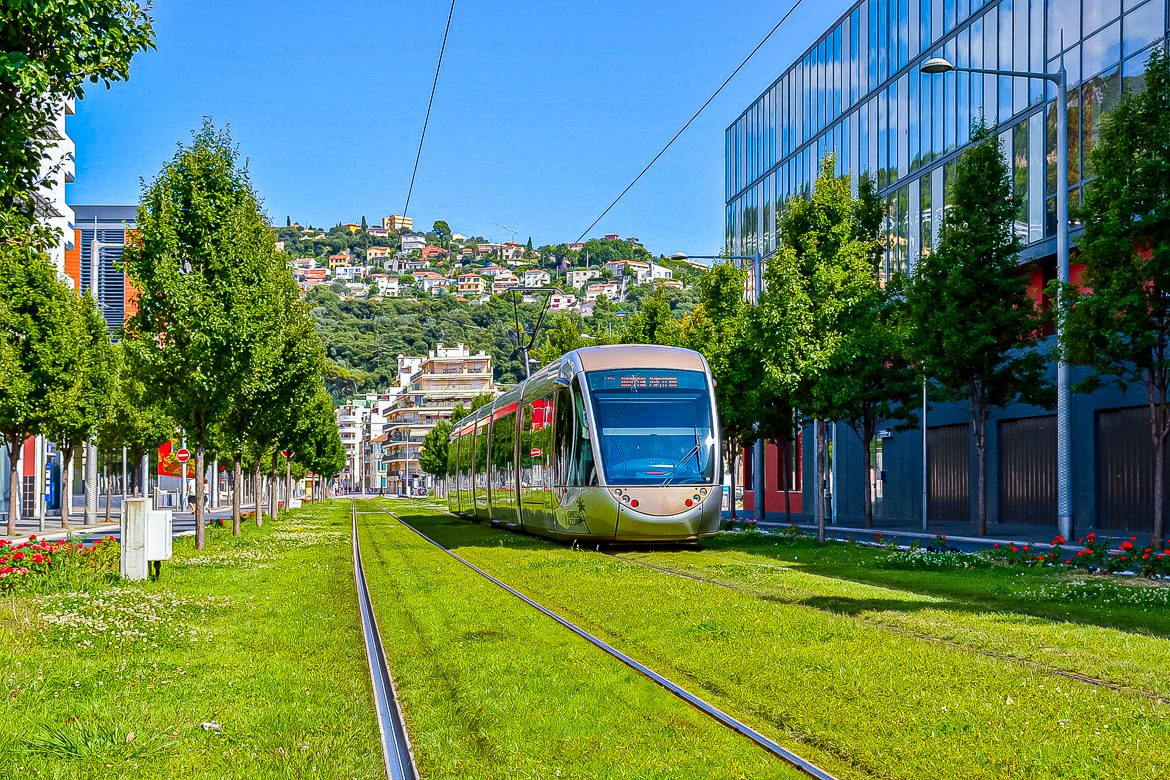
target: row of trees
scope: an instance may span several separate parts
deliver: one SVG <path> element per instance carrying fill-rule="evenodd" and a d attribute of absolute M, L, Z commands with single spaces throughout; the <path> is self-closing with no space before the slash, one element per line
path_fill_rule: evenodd
<path fill-rule="evenodd" d="M 323 385 L 324 353 L 307 308 L 290 273 L 229 134 L 208 120 L 145 189 L 139 211 L 138 240 L 124 251 L 126 272 L 138 292 L 138 311 L 127 323 L 125 344 L 137 377 L 142 379 L 149 398 L 175 420 L 194 449 L 195 473 L 202 476 L 209 454 L 234 463 L 233 533 L 240 533 L 240 493 L 245 463 L 251 467 L 258 487 L 267 466 L 270 510 L 275 512 L 281 451 L 291 451 L 298 466 L 331 478 L 344 467 L 344 453 L 333 414 L 333 405 Z M 196 491 L 196 548 L 202 548 L 205 508 L 201 490 Z M 257 499 L 257 522 L 262 522 L 261 501 Z"/>

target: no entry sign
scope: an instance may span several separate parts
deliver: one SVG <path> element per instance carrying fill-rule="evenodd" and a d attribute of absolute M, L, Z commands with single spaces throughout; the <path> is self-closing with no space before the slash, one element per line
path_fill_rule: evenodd
<path fill-rule="evenodd" d="M 294 455 L 293 451 L 287 450 L 282 450 L 281 453 L 285 459 L 290 459 Z"/>
<path fill-rule="evenodd" d="M 191 455 L 190 451 L 185 448 L 180 448 L 175 454 L 177 459 L 180 463 L 184 463 L 189 460 Z"/>

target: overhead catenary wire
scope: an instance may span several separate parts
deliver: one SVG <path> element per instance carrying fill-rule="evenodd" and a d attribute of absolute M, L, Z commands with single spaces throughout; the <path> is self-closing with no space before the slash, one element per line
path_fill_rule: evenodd
<path fill-rule="evenodd" d="M 418 169 L 437 86 L 439 76 L 447 42 L 455 5 L 455 0 L 451 0 L 449 11 L 445 27 L 430 94 L 418 147 L 413 167 L 403 212 L 404 217 L 408 215 L 409 205 Z"/>
<path fill-rule="evenodd" d="M 580 243 L 585 237 L 636 184 L 713 101 L 763 46 L 780 28 L 804 0 L 796 0 L 791 7 L 727 77 L 651 160 L 582 233 L 574 243 Z"/>

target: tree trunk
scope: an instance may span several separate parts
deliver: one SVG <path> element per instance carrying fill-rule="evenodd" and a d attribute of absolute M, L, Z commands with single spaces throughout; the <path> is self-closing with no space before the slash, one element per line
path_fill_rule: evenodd
<path fill-rule="evenodd" d="M 234 482 L 232 494 L 232 530 L 233 536 L 239 537 L 241 534 L 241 492 L 243 488 L 242 469 L 242 459 L 240 454 L 234 455 L 233 466 L 233 476 Z"/>
<path fill-rule="evenodd" d="M 105 509 L 104 518 L 106 523 L 109 524 L 111 515 L 111 507 L 110 507 L 112 495 L 111 486 L 111 479 L 109 463 L 107 461 L 105 469 L 105 478 L 106 482 L 105 497 Z"/>
<path fill-rule="evenodd" d="M 778 486 L 784 497 L 785 513 L 785 522 L 791 526 L 791 508 L 789 476 L 791 470 L 790 457 L 791 450 L 787 442 L 781 440 L 778 444 L 778 465 L 780 478 Z"/>
<path fill-rule="evenodd" d="M 263 525 L 262 477 L 260 460 L 258 457 L 254 465 L 254 490 L 255 512 L 255 522 L 258 527 Z"/>
<path fill-rule="evenodd" d="M 737 483 L 736 474 L 739 458 L 739 453 L 736 447 L 736 441 L 732 439 L 728 448 L 731 456 L 730 481 L 730 491 L 729 512 L 730 520 L 734 522 L 737 518 L 736 511 L 736 489 Z"/>
<path fill-rule="evenodd" d="M 61 505 L 61 529 L 68 529 L 70 524 L 73 483 L 73 465 L 75 450 L 71 443 L 65 443 L 62 447 L 62 480 L 60 501 Z"/>
<path fill-rule="evenodd" d="M 986 425 L 988 414 L 987 406 L 985 402 L 973 399 L 971 404 L 976 448 L 977 452 L 977 506 L 976 511 L 977 535 L 982 537 L 987 535 L 986 472 L 987 463 L 986 452 Z"/>
<path fill-rule="evenodd" d="M 23 445 L 23 441 L 18 436 L 7 441 L 7 447 L 9 458 L 9 494 L 7 527 L 6 532 L 8 536 L 16 536 L 16 524 L 19 513 L 19 467 L 18 456 L 20 449 Z"/>
<path fill-rule="evenodd" d="M 817 479 L 814 488 L 815 513 L 818 530 L 818 542 L 822 544 L 825 540 L 825 514 L 824 497 L 825 469 L 825 459 L 826 449 L 824 421 L 819 419 L 815 423 L 817 435 L 816 453 L 817 467 Z"/>
<path fill-rule="evenodd" d="M 865 490 L 864 497 L 864 504 L 865 522 L 866 528 L 873 528 L 873 482 L 871 475 L 873 466 L 871 449 L 872 437 L 868 438 L 862 438 L 864 454 L 864 466 L 865 472 L 864 486 Z"/>
<path fill-rule="evenodd" d="M 205 519 L 206 509 L 204 505 L 204 493 L 202 483 L 202 476 L 205 472 L 205 450 L 201 441 L 196 447 L 195 454 L 195 473 L 194 477 L 195 485 L 195 546 L 198 551 L 204 549 L 205 543 Z"/>

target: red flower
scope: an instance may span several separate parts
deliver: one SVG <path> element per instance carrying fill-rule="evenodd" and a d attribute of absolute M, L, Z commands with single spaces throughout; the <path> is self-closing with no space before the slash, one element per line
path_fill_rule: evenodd
<path fill-rule="evenodd" d="M 1018 549 L 1015 545 L 1011 546 L 1010 551 L 1014 553 L 1018 552 Z"/>

